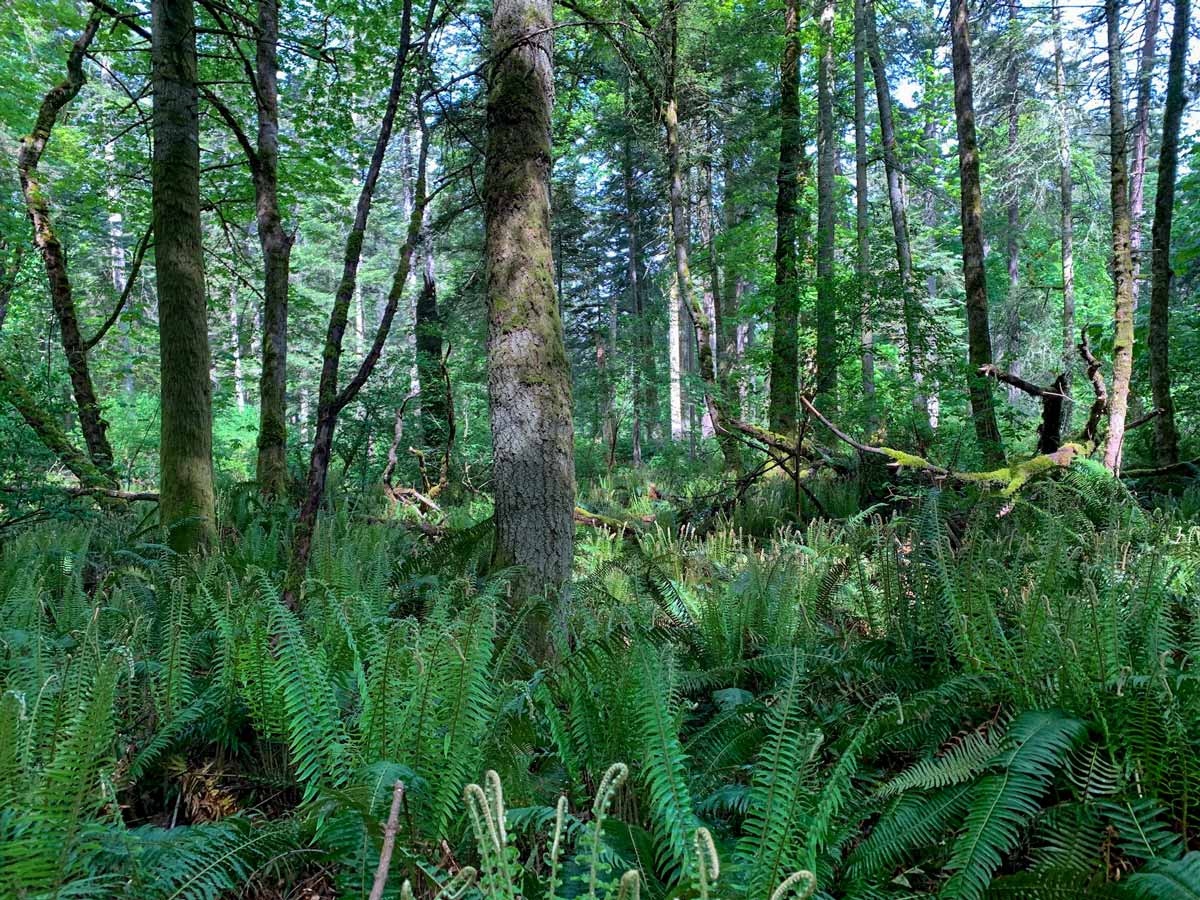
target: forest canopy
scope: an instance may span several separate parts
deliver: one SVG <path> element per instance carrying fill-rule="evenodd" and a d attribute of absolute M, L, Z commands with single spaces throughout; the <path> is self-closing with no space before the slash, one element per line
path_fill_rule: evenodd
<path fill-rule="evenodd" d="M 1200 117 L 1200 44 L 1188 1 L 850 0 L 9 0 L 0 30 L 0 144 L 8 171 L 0 244 L 0 897 L 75 897 L 768 898 L 1200 897 L 1200 393 Z"/>

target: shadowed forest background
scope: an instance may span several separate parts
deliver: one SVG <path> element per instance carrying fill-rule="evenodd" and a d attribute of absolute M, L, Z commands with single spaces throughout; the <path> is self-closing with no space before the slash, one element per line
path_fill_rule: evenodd
<path fill-rule="evenodd" d="M 947 0 L 494 0 L 8 0 L 0 20 L 0 145 L 7 170 L 0 249 L 0 898 L 746 898 L 1200 898 L 1200 309 L 1200 143 L 1189 98 L 1200 86 L 1200 47 L 1187 0 Z"/>

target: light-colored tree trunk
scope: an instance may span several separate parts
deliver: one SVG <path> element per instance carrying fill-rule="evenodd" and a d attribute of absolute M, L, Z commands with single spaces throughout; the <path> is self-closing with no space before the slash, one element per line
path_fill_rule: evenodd
<path fill-rule="evenodd" d="M 152 0 L 153 165 L 152 170 L 156 278 L 159 309 L 161 414 L 160 463 L 160 521 L 169 531 L 170 545 L 179 552 L 189 552 L 215 541 L 215 498 L 213 474 L 210 363 L 199 185 L 200 159 L 195 15 L 192 0 Z"/>
<path fill-rule="evenodd" d="M 1171 389 L 1169 361 L 1169 305 L 1172 277 L 1170 261 L 1171 237 L 1178 158 L 1178 148 L 1181 120 L 1186 102 L 1185 87 L 1190 9 L 1190 0 L 1175 0 L 1175 18 L 1172 31 L 1166 100 L 1151 243 L 1152 282 L 1150 308 L 1150 378 L 1154 401 L 1158 414 L 1154 421 L 1156 459 L 1159 465 L 1173 465 L 1179 461 L 1178 435 Z"/>
<path fill-rule="evenodd" d="M 1062 35 L 1060 0 L 1053 0 L 1053 31 L 1055 70 L 1055 88 L 1058 107 L 1058 138 L 1060 205 L 1060 246 L 1063 298 L 1061 364 L 1066 386 L 1067 404 L 1064 414 L 1064 420 L 1069 426 L 1072 408 L 1070 397 L 1075 357 L 1075 276 L 1074 272 L 1073 185 L 1071 149 L 1068 121 L 1065 72 Z"/>
<path fill-rule="evenodd" d="M 1019 378 L 1024 367 L 1021 353 L 1022 327 L 1020 280 L 1020 189 L 1020 180 L 1015 176 L 1018 153 L 1020 98 L 1020 71 L 1024 62 L 1019 46 L 1018 0 L 1008 0 L 1008 16 L 1009 42 L 1005 90 L 1007 105 L 1007 157 L 1014 173 L 1010 180 L 1006 209 L 1007 221 L 1007 259 L 1008 287 L 1005 335 L 1007 372 Z M 1021 391 L 1009 384 L 1007 388 L 1009 403 L 1020 403 L 1024 396 Z"/>
<path fill-rule="evenodd" d="M 237 408 L 240 414 L 245 411 L 246 403 L 246 396 L 242 360 L 240 319 L 238 309 L 238 295 L 236 283 L 232 283 L 230 288 L 229 305 L 229 320 L 231 335 L 230 345 L 233 358 L 233 376 Z"/>
<path fill-rule="evenodd" d="M 968 383 L 974 426 L 980 450 L 988 464 L 999 464 L 1005 458 L 994 409 L 991 380 L 981 375 L 978 369 L 992 363 L 992 354 L 982 228 L 982 198 L 973 96 L 973 84 L 967 0 L 951 0 L 952 57 L 961 196 L 961 226 L 963 270 L 965 283 L 969 366 Z"/>
<path fill-rule="evenodd" d="M 919 390 L 914 402 L 922 421 L 927 421 L 931 432 L 937 430 L 940 419 L 940 398 L 936 383 L 931 376 L 923 391 Z M 928 94 L 923 102 L 924 108 L 923 141 L 929 165 L 936 172 L 940 155 L 937 124 Z M 923 223 L 928 233 L 933 234 L 938 224 L 937 196 L 931 187 L 925 191 L 923 201 Z M 937 272 L 931 271 L 926 274 L 925 291 L 931 307 L 938 298 L 939 286 Z M 929 370 L 936 359 L 936 349 L 931 345 L 922 352 Z"/>
<path fill-rule="evenodd" d="M 673 441 L 680 441 L 686 438 L 684 418 L 682 381 L 683 361 L 683 339 L 681 319 L 681 302 L 678 275 L 673 272 L 671 276 L 668 297 L 669 382 L 670 400 L 671 435 Z"/>
<path fill-rule="evenodd" d="M 1143 37 L 1137 76 L 1138 90 L 1134 121 L 1130 183 L 1132 286 L 1135 309 L 1138 301 L 1142 263 L 1141 253 L 1143 241 L 1142 221 L 1145 204 L 1144 181 L 1148 156 L 1151 96 L 1162 0 L 1146 0 Z"/>
<path fill-rule="evenodd" d="M 1127 141 L 1121 61 L 1120 9 L 1119 0 L 1106 0 L 1105 9 L 1107 35 L 1110 139 L 1110 198 L 1112 214 L 1112 270 L 1114 285 L 1114 328 L 1112 378 L 1109 399 L 1108 431 L 1104 456 L 1104 464 L 1114 473 L 1120 469 L 1129 399 L 1134 335 L 1133 316 L 1133 278 L 1131 248 L 1131 220 L 1127 160 Z"/>
<path fill-rule="evenodd" d="M 496 536 L 494 563 L 498 566 L 519 566 L 523 568 L 515 586 L 517 599 L 559 590 L 569 577 L 573 552 L 575 496 L 571 386 L 555 289 L 550 227 L 551 116 L 553 107 L 552 12 L 551 0 L 496 0 L 492 21 L 492 60 L 488 98 L 488 133 L 484 189 L 489 332 L 488 337 L 489 395 L 493 444 Z M 554 650 L 545 617 L 534 616 L 530 626 L 534 655 L 545 660 Z"/>

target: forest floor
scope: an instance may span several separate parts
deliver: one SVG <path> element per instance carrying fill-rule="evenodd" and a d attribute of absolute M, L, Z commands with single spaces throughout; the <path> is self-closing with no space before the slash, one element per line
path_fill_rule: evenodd
<path fill-rule="evenodd" d="M 1193 799 L 1200 794 L 1200 531 L 1194 490 L 1149 510 L 1104 472 L 1085 462 L 1026 486 L 1017 500 L 897 482 L 887 500 L 861 509 L 862 484 L 851 478 L 816 479 L 796 521 L 789 484 L 767 481 L 731 511 L 716 501 L 719 476 L 657 480 L 626 470 L 587 483 L 580 506 L 636 528 L 579 527 L 574 584 L 560 610 L 565 635 L 552 659 L 532 659 L 522 636 L 535 606 L 511 607 L 506 572 L 489 572 L 490 507 L 481 497 L 448 507 L 434 537 L 380 500 L 341 500 L 320 527 L 302 603 L 295 612 L 279 602 L 292 516 L 232 489 L 222 495 L 222 546 L 205 558 L 175 558 L 129 514 L 37 525 L 5 541 L 0 568 L 0 895 L 16 897 L 370 897 L 383 844 L 395 840 L 384 896 L 611 897 L 1195 897 L 1200 889 L 1200 836 Z M 394 831 L 383 826 L 395 795 Z"/>

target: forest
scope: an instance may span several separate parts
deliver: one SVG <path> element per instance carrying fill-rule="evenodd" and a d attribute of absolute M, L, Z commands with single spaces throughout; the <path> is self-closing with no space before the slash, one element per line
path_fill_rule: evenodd
<path fill-rule="evenodd" d="M 385 900 L 903 900 L 1200 900 L 1200 106 L 1200 33 L 1184 0 L 4 0 L 0 28 L 0 481 L 0 900 Z"/>

